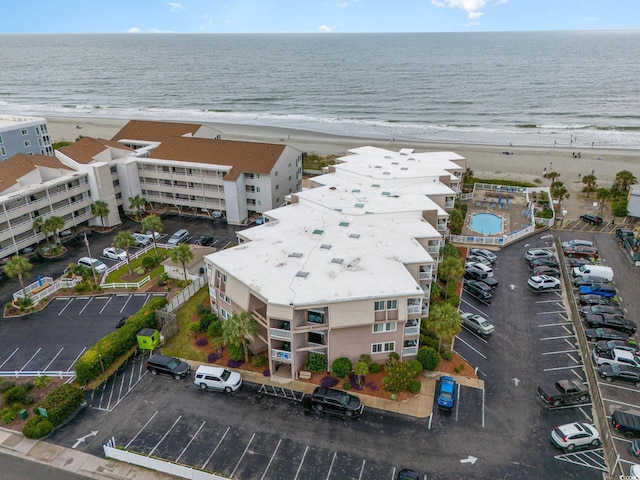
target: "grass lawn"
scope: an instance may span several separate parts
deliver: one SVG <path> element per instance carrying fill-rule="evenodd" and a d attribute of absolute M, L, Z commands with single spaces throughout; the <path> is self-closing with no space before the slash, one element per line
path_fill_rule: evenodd
<path fill-rule="evenodd" d="M 120 268 L 109 274 L 104 283 L 119 283 L 123 282 L 122 277 L 124 275 L 129 274 L 129 269 L 125 261 Z M 150 275 L 152 279 L 163 273 L 164 268 L 161 264 L 149 272 L 138 276 L 136 279 L 127 281 L 131 283 L 135 283 L 148 275 Z M 149 254 L 154 254 L 154 250 L 150 250 L 147 254 L 141 256 L 131 261 L 131 269 L 132 271 L 141 266 L 143 257 Z M 158 250 L 158 254 L 163 254 L 168 255 L 168 250 L 159 248 Z"/>
<path fill-rule="evenodd" d="M 167 343 L 162 349 L 162 353 L 168 355 L 202 362 L 206 362 L 207 358 L 204 352 L 196 346 L 192 344 L 189 329 L 189 324 L 193 321 L 194 315 L 197 311 L 198 306 L 202 304 L 209 296 L 208 284 L 206 285 L 194 295 L 177 311 L 178 327 L 178 332 L 174 337 L 167 341 Z"/>

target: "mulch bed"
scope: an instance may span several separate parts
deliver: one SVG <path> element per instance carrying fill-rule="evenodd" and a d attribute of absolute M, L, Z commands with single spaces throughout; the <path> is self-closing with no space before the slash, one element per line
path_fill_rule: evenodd
<path fill-rule="evenodd" d="M 40 402 L 53 390 L 63 384 L 64 384 L 67 379 L 55 378 L 50 378 L 50 380 L 44 388 L 33 387 L 27 394 L 34 400 L 30 405 L 26 405 L 25 408 L 29 413 L 29 417 L 27 419 L 23 419 L 18 416 L 11 423 L 2 423 L 2 427 L 15 431 L 22 431 L 22 429 L 27 420 L 33 416 L 33 408 Z M 34 378 L 14 378 L 6 377 L 1 380 L 17 385 L 24 385 L 32 382 Z"/>

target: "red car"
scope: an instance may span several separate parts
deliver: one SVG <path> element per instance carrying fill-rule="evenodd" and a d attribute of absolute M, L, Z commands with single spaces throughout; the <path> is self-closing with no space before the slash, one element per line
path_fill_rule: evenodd
<path fill-rule="evenodd" d="M 594 258 L 598 258 L 598 250 L 596 247 L 580 246 L 570 247 L 565 249 L 565 255 L 569 257 Z"/>

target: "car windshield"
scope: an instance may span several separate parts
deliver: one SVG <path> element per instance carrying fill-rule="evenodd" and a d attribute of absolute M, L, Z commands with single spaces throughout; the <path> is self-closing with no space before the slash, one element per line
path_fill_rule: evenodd
<path fill-rule="evenodd" d="M 346 393 L 343 393 L 342 397 L 341 402 L 345 406 L 350 404 L 355 398 L 353 396 Z"/>
<path fill-rule="evenodd" d="M 173 358 L 168 364 L 168 368 L 172 370 L 174 370 L 179 364 L 179 360 L 175 358 Z"/>
<path fill-rule="evenodd" d="M 488 321 L 484 320 L 479 320 L 479 322 L 478 322 L 481 326 L 487 328 L 485 327 L 490 327 L 491 325 Z"/>
<path fill-rule="evenodd" d="M 102 262 L 99 261 L 94 259 L 94 260 L 91 261 L 91 263 L 93 266 L 94 267 L 98 267 L 100 266 Z"/>
<path fill-rule="evenodd" d="M 452 399 L 453 397 L 452 393 L 449 392 L 441 391 L 439 397 L 446 400 Z"/>
<path fill-rule="evenodd" d="M 114 249 L 113 252 L 114 254 L 119 255 L 125 252 L 123 251 L 125 250 L 118 248 L 116 249 Z"/>
<path fill-rule="evenodd" d="M 222 374 L 221 377 L 223 381 L 227 381 L 229 378 L 231 374 L 231 371 L 225 369 Z"/>

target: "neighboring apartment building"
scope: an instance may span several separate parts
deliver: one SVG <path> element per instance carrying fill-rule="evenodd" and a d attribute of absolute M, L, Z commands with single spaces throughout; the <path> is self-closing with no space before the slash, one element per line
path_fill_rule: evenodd
<path fill-rule="evenodd" d="M 46 119 L 37 117 L 24 117 L 4 115 L 0 115 L 0 163 L 17 154 L 22 153 L 33 155 L 45 155 L 49 156 L 53 155 L 53 150 L 48 132 Z"/>
<path fill-rule="evenodd" d="M 448 215 L 443 207 L 451 208 L 465 169 L 465 159 L 453 153 L 412 155 L 407 149 L 400 153 L 365 146 L 340 159 L 330 174 L 311 179 L 313 185 L 324 185 L 291 195 L 290 205 L 267 212 L 269 223 L 238 233 L 240 245 L 208 256 L 206 260 L 210 271 L 211 306 L 223 320 L 236 312 L 250 311 L 258 323 L 258 335 L 251 340 L 253 352 L 266 352 L 272 374 L 295 379 L 310 351 L 327 355 L 329 366 L 334 359 L 345 356 L 356 362 L 361 354 L 369 354 L 374 361 L 383 363 L 392 350 L 405 359 L 417 355 L 421 317 L 428 315 L 430 286 L 436 271 L 438 256 Z"/>
<path fill-rule="evenodd" d="M 72 228 L 92 218 L 91 209 L 92 198 L 87 174 L 75 171 L 63 164 L 53 156 L 17 154 L 0 164 L 0 259 L 13 255 L 31 246 L 44 239 L 43 233 L 33 231 L 33 223 L 36 218 L 41 217 L 59 216 L 65 220 L 65 228 Z"/>

